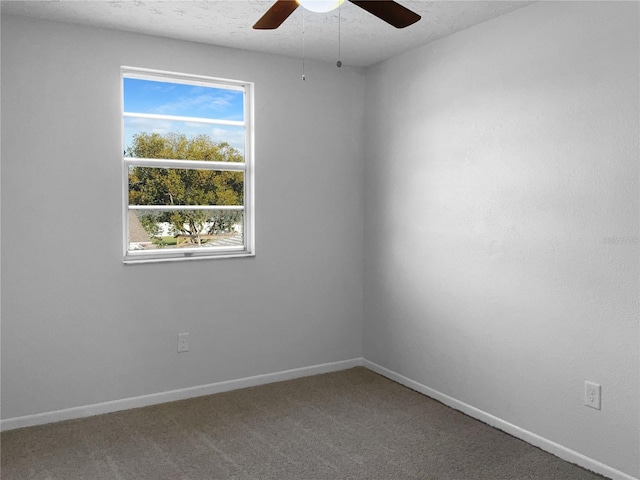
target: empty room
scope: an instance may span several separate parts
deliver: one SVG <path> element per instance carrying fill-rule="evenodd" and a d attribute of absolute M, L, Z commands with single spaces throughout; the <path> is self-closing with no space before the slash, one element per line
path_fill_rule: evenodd
<path fill-rule="evenodd" d="M 1 2 L 1 473 L 3 480 L 361 480 L 639 480 L 640 473 L 640 3 L 636 1 L 291 1 L 287 0 L 63 1 Z"/>

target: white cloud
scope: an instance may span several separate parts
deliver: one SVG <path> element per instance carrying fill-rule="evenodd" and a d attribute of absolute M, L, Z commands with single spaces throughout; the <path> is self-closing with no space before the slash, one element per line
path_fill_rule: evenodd
<path fill-rule="evenodd" d="M 209 93 L 195 96 L 181 97 L 174 101 L 160 105 L 154 109 L 154 113 L 165 114 L 177 114 L 187 116 L 202 116 L 211 118 L 212 114 L 219 118 L 230 113 L 231 115 L 239 113 L 232 111 L 234 106 L 232 102 L 233 98 L 232 94 L 226 94 L 222 95 Z"/>
<path fill-rule="evenodd" d="M 218 128 L 211 128 L 210 135 L 215 142 L 226 142 L 234 148 L 238 150 L 244 154 L 245 146 L 245 134 L 243 128 L 228 129 Z"/>

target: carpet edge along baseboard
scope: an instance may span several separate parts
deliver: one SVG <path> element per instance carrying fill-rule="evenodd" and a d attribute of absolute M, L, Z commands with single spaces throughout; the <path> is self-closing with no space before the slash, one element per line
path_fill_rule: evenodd
<path fill-rule="evenodd" d="M 361 366 L 440 402 L 471 417 L 481 421 L 569 462 L 614 480 L 640 480 L 640 478 L 632 476 L 499 418 L 368 360 L 360 357 L 346 360 L 315 365 L 203 385 L 82 406 L 0 420 L 0 431 L 3 431 L 86 417 L 192 398 L 304 377 L 343 370 Z"/>

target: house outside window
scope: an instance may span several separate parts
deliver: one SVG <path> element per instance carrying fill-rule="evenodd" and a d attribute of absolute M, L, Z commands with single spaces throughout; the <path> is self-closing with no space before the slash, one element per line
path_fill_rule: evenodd
<path fill-rule="evenodd" d="M 254 255 L 253 147 L 253 83 L 127 67 L 122 67 L 123 113 L 122 119 L 123 143 L 123 197 L 124 263 L 130 263 L 193 259 L 238 257 Z"/>

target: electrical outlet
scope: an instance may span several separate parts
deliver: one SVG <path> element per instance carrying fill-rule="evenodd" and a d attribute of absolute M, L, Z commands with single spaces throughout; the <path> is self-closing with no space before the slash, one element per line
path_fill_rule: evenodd
<path fill-rule="evenodd" d="M 601 408 L 601 385 L 591 382 L 585 380 L 585 390 L 584 405 L 595 409 L 600 410 Z"/>
<path fill-rule="evenodd" d="M 178 353 L 187 352 L 189 351 L 189 333 L 181 333 L 176 337 L 178 338 L 177 351 Z"/>

